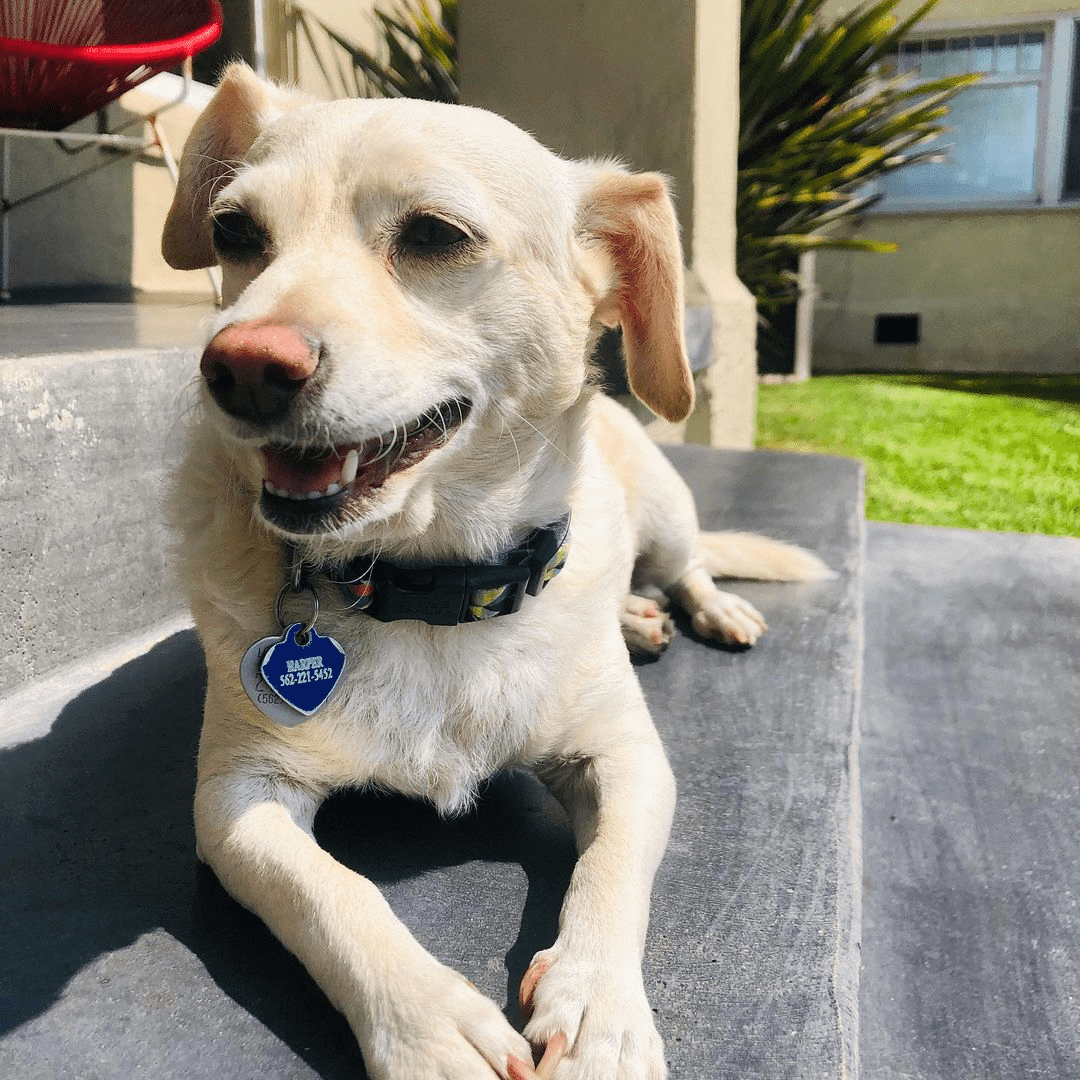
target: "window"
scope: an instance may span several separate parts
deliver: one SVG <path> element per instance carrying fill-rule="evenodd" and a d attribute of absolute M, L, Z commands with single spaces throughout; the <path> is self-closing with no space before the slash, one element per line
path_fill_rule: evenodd
<path fill-rule="evenodd" d="M 911 72 L 916 78 L 932 79 L 955 74 L 980 73 L 980 82 L 960 92 L 951 102 L 943 134 L 926 148 L 941 150 L 941 159 L 897 171 L 882 180 L 883 209 L 1041 204 L 1052 205 L 1068 198 L 1080 198 L 1080 88 L 1075 77 L 1074 51 L 1080 49 L 1075 17 L 1062 17 L 1051 23 L 951 31 L 947 33 L 921 35 L 905 41 L 893 59 L 897 72 Z"/>

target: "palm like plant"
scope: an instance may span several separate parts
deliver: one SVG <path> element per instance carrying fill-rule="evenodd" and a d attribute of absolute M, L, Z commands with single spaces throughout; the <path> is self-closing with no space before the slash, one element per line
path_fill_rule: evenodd
<path fill-rule="evenodd" d="M 901 22 L 892 15 L 899 0 L 882 0 L 864 5 L 829 25 L 819 17 L 826 0 L 744 0 L 741 26 L 740 109 L 737 200 L 737 273 L 755 296 L 763 316 L 796 299 L 798 282 L 792 268 L 800 252 L 821 248 L 892 251 L 896 245 L 832 234 L 830 229 L 862 212 L 882 196 L 867 192 L 868 184 L 895 170 L 937 157 L 941 149 L 927 146 L 944 130 L 940 122 L 948 112 L 947 101 L 979 76 L 959 75 L 915 84 L 910 74 L 896 74 L 894 59 L 901 39 L 937 4 L 930 0 Z"/>
<path fill-rule="evenodd" d="M 407 97 L 457 103 L 457 0 L 438 0 L 434 8 L 425 0 L 414 3 L 398 2 L 390 12 L 378 7 L 374 13 L 386 58 L 378 57 L 342 36 L 311 13 L 298 6 L 293 9 L 298 25 L 307 38 L 309 46 L 329 85 L 336 86 L 331 70 L 323 60 L 312 33 L 312 25 L 318 27 L 326 37 L 349 57 L 352 67 L 344 73 L 338 65 L 337 77 L 345 96 L 380 97 Z"/>

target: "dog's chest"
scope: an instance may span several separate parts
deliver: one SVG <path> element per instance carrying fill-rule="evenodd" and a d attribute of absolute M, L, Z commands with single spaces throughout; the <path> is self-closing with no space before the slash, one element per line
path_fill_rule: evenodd
<path fill-rule="evenodd" d="M 561 693 L 555 673 L 559 657 L 550 636 L 533 632 L 524 619 L 511 629 L 479 624 L 448 628 L 403 624 L 372 624 L 334 627 L 348 657 L 346 673 L 331 705 L 310 724 L 310 731 L 346 782 L 369 783 L 428 798 L 446 812 L 461 809 L 471 800 L 479 783 L 503 767 L 521 762 L 538 732 L 548 727 L 548 718 L 559 708 Z"/>

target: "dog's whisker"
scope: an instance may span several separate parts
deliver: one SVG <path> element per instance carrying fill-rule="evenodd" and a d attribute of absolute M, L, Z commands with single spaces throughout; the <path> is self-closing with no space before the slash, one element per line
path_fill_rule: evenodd
<path fill-rule="evenodd" d="M 567 464 L 574 464 L 570 456 L 539 428 L 531 422 L 518 410 L 513 410 L 513 416 L 523 423 L 542 439 L 544 443 L 558 454 Z M 500 403 L 496 403 L 496 407 L 505 424 L 507 418 Z"/>
<path fill-rule="evenodd" d="M 513 430 L 507 422 L 506 417 L 500 413 L 500 420 L 502 424 L 502 431 L 509 435 L 511 441 L 515 452 L 517 467 L 517 472 L 520 473 L 522 468 L 520 449 L 519 445 Z"/>

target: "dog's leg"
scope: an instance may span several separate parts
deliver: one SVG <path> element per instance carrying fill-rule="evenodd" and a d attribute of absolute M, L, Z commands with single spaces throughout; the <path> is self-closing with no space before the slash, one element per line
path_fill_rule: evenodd
<path fill-rule="evenodd" d="M 534 1045 L 548 1049 L 537 1073 L 569 1080 L 662 1080 L 666 1073 L 662 1042 L 656 1031 L 642 980 L 641 967 L 653 877 L 665 848 L 674 807 L 675 787 L 671 771 L 640 694 L 621 714 L 605 710 L 603 739 L 580 758 L 539 771 L 569 814 L 580 853 L 562 909 L 559 936 L 553 947 L 536 954 L 522 982 L 520 995 L 523 1012 L 532 1015 L 524 1032 Z M 565 1051 L 565 1061 L 553 1069 Z"/>
<path fill-rule="evenodd" d="M 695 632 L 703 637 L 716 639 L 729 644 L 752 645 L 766 629 L 765 620 L 752 604 L 735 594 L 718 588 L 712 578 L 724 572 L 716 560 L 707 561 L 702 543 L 707 534 L 700 534 L 693 497 L 682 479 L 654 447 L 649 447 L 650 469 L 663 474 L 663 482 L 637 494 L 639 511 L 638 530 L 639 557 L 635 575 L 635 587 L 652 586 L 662 589 L 689 615 Z"/>
<path fill-rule="evenodd" d="M 718 588 L 709 573 L 695 560 L 668 590 L 677 604 L 689 614 L 694 631 L 702 637 L 715 639 L 728 644 L 753 645 L 767 627 L 764 618 L 752 604 L 736 594 Z"/>
<path fill-rule="evenodd" d="M 700 532 L 693 496 L 680 476 L 654 446 L 641 448 L 649 459 L 650 483 L 635 492 L 639 554 L 634 587 L 658 586 L 690 616 L 694 631 L 703 637 L 739 645 L 753 645 L 767 627 L 764 618 L 750 602 L 717 586 L 714 578 L 725 577 L 792 582 L 822 580 L 832 573 L 817 556 L 794 545 L 748 533 L 722 532 Z"/>
<path fill-rule="evenodd" d="M 261 917 L 286 947 L 298 957 L 336 1007 L 345 1015 L 358 1039 L 371 1080 L 494 1080 L 529 1080 L 534 1076 L 529 1045 L 509 1024 L 497 1007 L 461 976 L 430 956 L 395 916 L 375 885 L 337 862 L 316 844 L 311 827 L 320 798 L 289 782 L 274 783 L 251 773 L 203 766 L 196 796 L 196 829 L 201 853 L 233 897 Z M 274 775 L 269 761 L 262 775 Z"/>
<path fill-rule="evenodd" d="M 746 533 L 701 533 L 692 492 L 670 462 L 627 411 L 603 396 L 595 398 L 590 415 L 591 430 L 608 466 L 624 490 L 638 556 L 631 587 L 633 595 L 660 589 L 688 613 L 697 634 L 732 644 L 752 645 L 765 629 L 765 620 L 749 602 L 716 586 L 713 578 L 728 577 L 784 581 L 814 581 L 831 574 L 818 557 L 793 545 Z M 639 622 L 638 601 L 632 598 L 622 619 L 625 639 L 633 651 L 656 652 L 670 640 L 670 628 L 664 633 L 654 621 L 643 627 Z"/>

